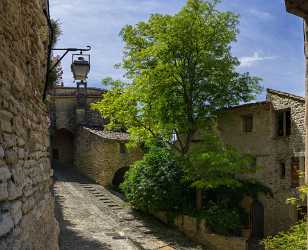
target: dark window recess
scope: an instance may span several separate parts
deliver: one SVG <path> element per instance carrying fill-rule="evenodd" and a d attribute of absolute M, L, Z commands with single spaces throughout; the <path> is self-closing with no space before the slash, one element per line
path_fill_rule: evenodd
<path fill-rule="evenodd" d="M 243 116 L 243 132 L 248 133 L 248 132 L 252 132 L 253 130 L 253 116 L 251 115 L 246 115 L 248 116 Z"/>
<path fill-rule="evenodd" d="M 52 153 L 54 161 L 55 160 L 59 160 L 59 153 L 58 149 L 53 149 Z"/>
<path fill-rule="evenodd" d="M 286 124 L 286 136 L 290 135 L 291 133 L 291 111 L 289 110 L 285 112 L 285 116 L 286 122 L 285 120 Z"/>
<path fill-rule="evenodd" d="M 278 112 L 277 117 L 277 135 L 279 136 L 283 136 L 284 134 L 284 112 Z"/>
<path fill-rule="evenodd" d="M 291 187 L 294 188 L 298 187 L 299 185 L 299 158 L 295 157 L 292 158 L 291 167 Z"/>
<path fill-rule="evenodd" d="M 302 220 L 306 218 L 307 214 L 307 206 L 302 206 L 298 208 L 298 220 Z"/>
<path fill-rule="evenodd" d="M 291 133 L 291 111 L 289 110 L 284 110 L 286 111 L 281 111 L 277 112 L 277 136 L 289 136 Z"/>
<path fill-rule="evenodd" d="M 284 162 L 281 162 L 280 165 L 280 177 L 281 179 L 285 179 L 286 175 L 286 166 Z"/>
<path fill-rule="evenodd" d="M 125 154 L 127 150 L 126 149 L 126 145 L 123 143 L 118 144 L 120 145 L 120 152 L 121 154 Z"/>
<path fill-rule="evenodd" d="M 257 157 L 252 157 L 250 164 L 250 168 L 255 169 L 257 168 Z"/>

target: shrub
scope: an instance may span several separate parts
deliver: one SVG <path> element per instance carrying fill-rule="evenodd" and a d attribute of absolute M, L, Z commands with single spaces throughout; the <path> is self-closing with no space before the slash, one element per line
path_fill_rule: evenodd
<path fill-rule="evenodd" d="M 183 177 L 183 171 L 171 154 L 167 149 L 161 148 L 151 148 L 141 161 L 137 161 L 128 171 L 125 176 L 125 181 L 122 183 L 121 188 L 129 202 L 136 208 L 145 211 L 153 210 L 156 211 L 183 211 L 188 204 L 193 204 L 193 202 L 188 200 L 193 196 L 190 189 L 184 185 L 181 181 Z"/>
<path fill-rule="evenodd" d="M 234 208 L 229 208 L 223 207 L 215 203 L 211 202 L 210 202 L 207 209 L 200 212 L 199 216 L 203 217 L 206 221 L 207 224 L 211 230 L 215 233 L 216 233 L 224 235 L 235 235 L 239 233 L 242 226 L 241 215 L 240 217 L 240 212 L 238 209 Z"/>
<path fill-rule="evenodd" d="M 306 229 L 307 225 L 306 219 L 297 224 L 292 227 L 289 231 L 280 233 L 278 235 L 271 237 L 269 237 L 263 241 L 266 250 L 306 250 L 307 242 L 307 233 Z"/>

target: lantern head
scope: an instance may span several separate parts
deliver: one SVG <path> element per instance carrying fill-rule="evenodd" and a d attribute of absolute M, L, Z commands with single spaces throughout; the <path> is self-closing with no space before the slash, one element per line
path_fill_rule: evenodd
<path fill-rule="evenodd" d="M 73 76 L 75 81 L 86 81 L 87 77 L 90 70 L 90 55 L 76 54 L 75 53 L 72 57 L 71 72 L 72 70 Z"/>

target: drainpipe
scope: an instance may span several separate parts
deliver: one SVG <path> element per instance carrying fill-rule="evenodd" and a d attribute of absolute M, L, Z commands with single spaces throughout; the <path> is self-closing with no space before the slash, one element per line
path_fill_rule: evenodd
<path fill-rule="evenodd" d="M 306 131 L 305 140 L 305 185 L 308 186 L 308 18 L 304 18 L 304 40 L 305 60 L 305 108 L 305 133 Z M 308 192 L 306 196 L 307 202 L 307 208 L 308 206 Z M 308 248 L 308 232 L 307 234 L 307 250 Z M 307 221 L 307 229 L 308 227 L 308 219 Z"/>

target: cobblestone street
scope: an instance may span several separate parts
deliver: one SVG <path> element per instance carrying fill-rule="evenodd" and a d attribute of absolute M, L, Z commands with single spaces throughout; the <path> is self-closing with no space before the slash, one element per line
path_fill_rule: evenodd
<path fill-rule="evenodd" d="M 61 171 L 57 170 L 55 173 L 56 180 L 54 186 L 54 191 L 56 199 L 56 215 L 60 225 L 61 234 L 60 237 L 60 250 L 90 250 L 107 249 L 114 250 L 147 249 L 151 250 L 158 249 L 166 250 L 179 249 L 203 249 L 196 246 L 178 231 L 163 224 L 152 218 L 138 213 L 134 211 L 120 198 L 118 194 L 108 190 L 99 185 L 93 183 L 87 179 L 76 174 L 70 171 Z"/>

